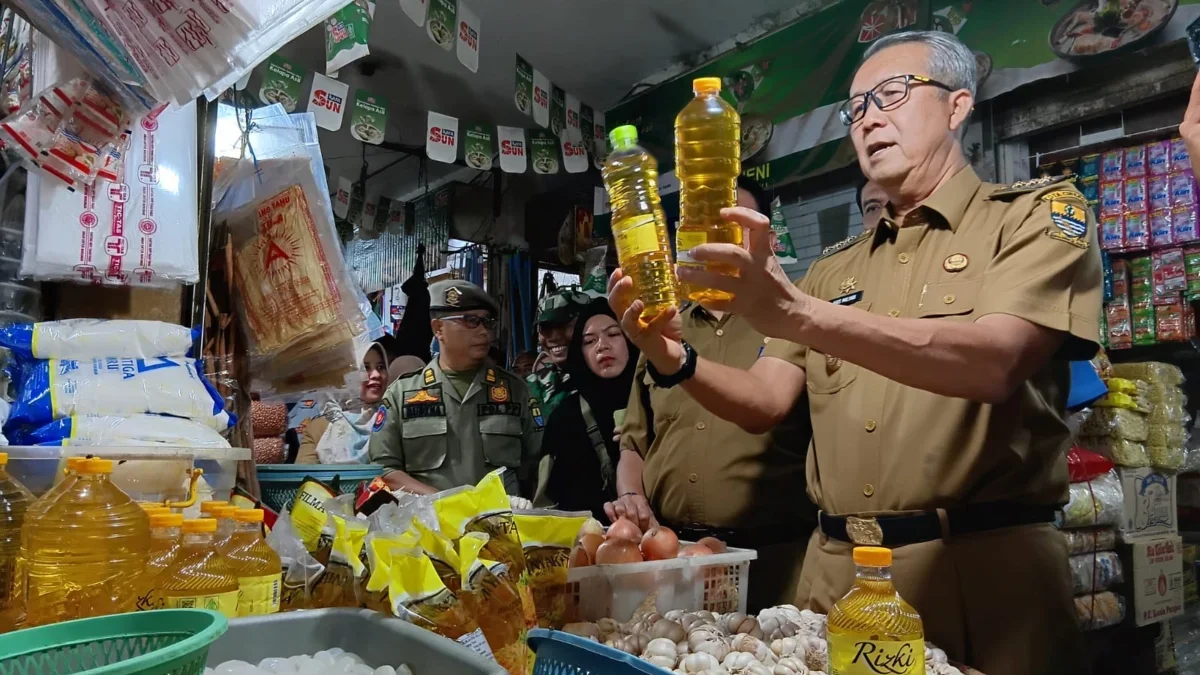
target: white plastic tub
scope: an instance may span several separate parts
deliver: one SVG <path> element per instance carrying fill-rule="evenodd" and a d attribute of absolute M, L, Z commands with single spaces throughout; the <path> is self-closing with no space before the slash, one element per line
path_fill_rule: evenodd
<path fill-rule="evenodd" d="M 597 565 L 570 569 L 568 577 L 568 593 L 577 611 L 577 621 L 595 621 L 605 617 L 625 622 L 651 593 L 657 592 L 656 607 L 661 614 L 674 609 L 720 612 L 746 611 L 750 561 L 757 559 L 756 550 L 731 548 L 724 553 L 707 556 L 614 565 Z"/>

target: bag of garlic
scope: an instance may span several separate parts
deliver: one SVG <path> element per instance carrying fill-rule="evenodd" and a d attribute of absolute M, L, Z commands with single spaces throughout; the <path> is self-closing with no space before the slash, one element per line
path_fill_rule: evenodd
<path fill-rule="evenodd" d="M 233 265 L 239 305 L 247 338 L 254 387 L 266 397 L 316 389 L 350 387 L 359 373 L 354 339 L 366 331 L 366 321 L 345 262 L 334 222 L 313 116 L 309 113 L 269 119 L 251 133 L 253 147 L 266 149 L 232 167 L 233 183 L 216 209 L 214 219 L 228 226 L 234 247 Z"/>

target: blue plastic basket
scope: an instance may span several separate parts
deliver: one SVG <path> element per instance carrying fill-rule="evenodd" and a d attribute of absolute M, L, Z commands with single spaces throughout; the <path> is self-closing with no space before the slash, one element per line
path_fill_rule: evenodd
<path fill-rule="evenodd" d="M 330 486 L 337 480 L 341 494 L 353 493 L 362 485 L 369 482 L 382 473 L 383 467 L 376 465 L 284 464 L 257 465 L 257 472 L 263 502 L 276 512 L 291 508 L 295 495 L 306 476 L 311 476 Z"/>
<path fill-rule="evenodd" d="M 533 675 L 663 675 L 668 672 L 641 659 L 621 651 L 569 633 L 538 628 L 529 631 L 528 643 L 536 654 Z"/>

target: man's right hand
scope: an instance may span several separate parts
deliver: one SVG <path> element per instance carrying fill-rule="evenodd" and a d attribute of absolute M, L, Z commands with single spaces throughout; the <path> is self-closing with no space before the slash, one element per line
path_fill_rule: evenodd
<path fill-rule="evenodd" d="M 632 279 L 625 276 L 619 267 L 610 277 L 608 284 L 608 295 L 610 307 L 619 318 L 624 332 L 661 374 L 672 375 L 682 367 L 685 355 L 682 343 L 682 321 L 676 308 L 669 308 L 648 322 L 642 321 L 641 314 L 645 306 L 643 302 L 635 296 Z"/>
<path fill-rule="evenodd" d="M 635 523 L 644 532 L 650 528 L 659 525 L 645 496 L 640 494 L 626 494 L 611 502 L 605 504 L 604 509 L 611 522 L 623 517 Z"/>

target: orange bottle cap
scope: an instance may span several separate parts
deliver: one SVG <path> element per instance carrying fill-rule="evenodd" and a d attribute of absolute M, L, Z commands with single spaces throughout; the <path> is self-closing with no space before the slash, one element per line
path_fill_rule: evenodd
<path fill-rule="evenodd" d="M 173 513 L 169 512 L 154 513 L 150 514 L 150 524 L 151 528 L 170 528 L 181 527 L 183 523 L 183 514 Z"/>
<path fill-rule="evenodd" d="M 200 510 L 202 514 L 209 514 L 217 507 L 229 506 L 229 501 L 209 500 L 201 503 L 200 506 Z"/>
<path fill-rule="evenodd" d="M 182 523 L 182 529 L 184 533 L 212 533 L 216 531 L 217 527 L 217 523 L 215 519 L 209 518 L 199 518 L 201 519 L 184 520 Z"/>
<path fill-rule="evenodd" d="M 881 547 L 855 547 L 853 550 L 853 559 L 856 565 L 875 567 L 885 567 L 892 565 L 892 550 Z"/>
<path fill-rule="evenodd" d="M 720 77 L 704 77 L 693 80 L 693 91 L 696 93 L 705 93 L 720 92 L 722 83 Z"/>
<path fill-rule="evenodd" d="M 234 515 L 234 517 L 237 522 L 249 523 L 262 523 L 264 518 L 264 513 L 263 509 L 239 509 Z"/>
<path fill-rule="evenodd" d="M 110 474 L 113 470 L 114 463 L 111 459 L 94 458 L 87 458 L 81 462 L 78 468 L 78 472 L 82 474 Z"/>
<path fill-rule="evenodd" d="M 88 458 L 80 456 L 73 456 L 66 459 L 66 469 L 69 471 L 77 472 L 82 464 Z"/>
<path fill-rule="evenodd" d="M 0 452 L 0 466 L 7 465 L 8 461 L 8 452 Z"/>

